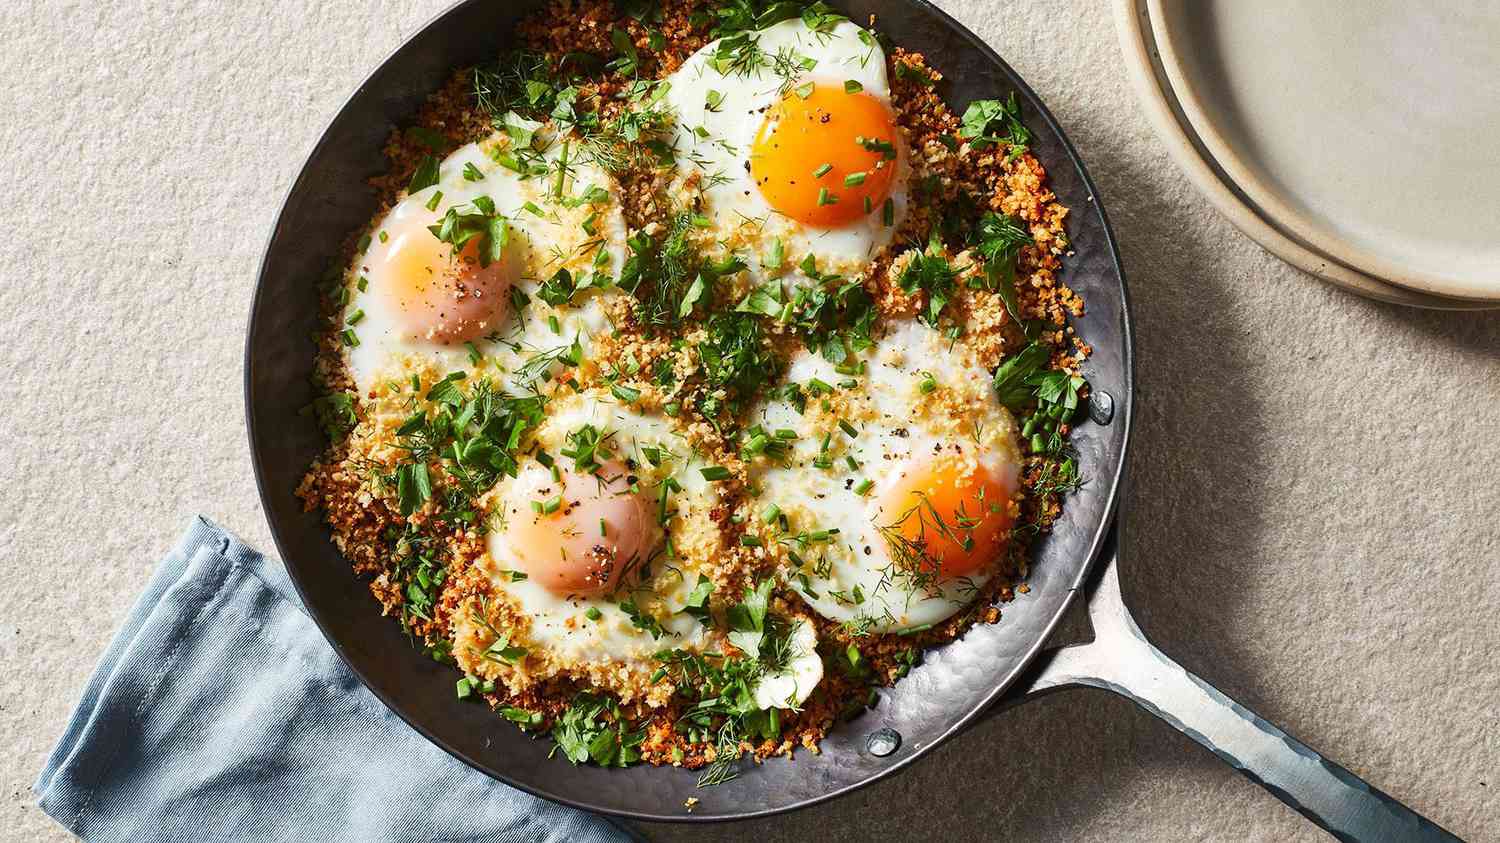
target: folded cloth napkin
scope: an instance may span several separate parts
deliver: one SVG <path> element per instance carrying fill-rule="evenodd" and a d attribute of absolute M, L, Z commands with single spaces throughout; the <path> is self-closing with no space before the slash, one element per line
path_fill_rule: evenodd
<path fill-rule="evenodd" d="M 206 519 L 198 518 L 159 567 L 101 660 L 34 788 L 46 813 L 87 841 L 196 840 L 275 840 L 626 841 L 639 838 L 621 824 L 521 793 L 469 768 L 423 738 L 380 703 L 341 662 L 302 608 L 283 568 Z"/>

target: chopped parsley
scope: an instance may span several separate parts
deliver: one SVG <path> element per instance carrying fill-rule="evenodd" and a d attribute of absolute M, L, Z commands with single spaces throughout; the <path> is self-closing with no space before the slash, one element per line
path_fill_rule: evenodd
<path fill-rule="evenodd" d="M 926 250 L 915 253 L 897 280 L 902 290 L 909 295 L 920 292 L 926 295 L 926 306 L 920 314 L 921 320 L 936 328 L 940 314 L 952 296 L 957 272 L 948 259 L 940 254 L 941 243 L 935 237 Z"/>
<path fill-rule="evenodd" d="M 591 761 L 603 767 L 624 767 L 640 761 L 639 747 L 644 738 L 644 732 L 636 729 L 625 717 L 617 704 L 600 695 L 585 692 L 576 695 L 571 703 L 554 724 L 550 732 L 558 750 L 572 763 L 576 765 Z"/>
<path fill-rule="evenodd" d="M 1022 121 L 1018 96 L 1013 92 L 1006 101 L 991 99 L 971 102 L 962 116 L 959 136 L 970 142 L 972 148 L 982 150 L 996 144 L 1005 144 L 1008 149 L 1007 154 L 1013 158 L 1023 154 L 1031 142 L 1031 134 Z"/>

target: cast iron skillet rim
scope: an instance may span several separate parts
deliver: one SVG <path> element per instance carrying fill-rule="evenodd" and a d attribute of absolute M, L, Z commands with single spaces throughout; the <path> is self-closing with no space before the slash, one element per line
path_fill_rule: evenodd
<path fill-rule="evenodd" d="M 936 17 L 988 61 L 998 66 L 1035 109 L 1039 118 L 1056 134 L 1072 166 L 1076 169 L 1102 224 L 1102 233 L 1120 285 L 1122 365 L 1125 377 L 1117 403 L 1124 416 L 1113 421 L 1124 426 L 1105 511 L 1089 544 L 1088 555 L 1055 614 L 1007 675 L 1001 678 L 984 699 L 954 725 L 927 744 L 861 780 L 841 788 L 780 807 L 731 815 L 660 814 L 642 810 L 609 810 L 602 815 L 654 822 L 697 823 L 747 820 L 775 816 L 826 802 L 880 781 L 910 765 L 970 726 L 1002 697 L 1035 660 L 1078 595 L 1115 523 L 1134 418 L 1134 333 L 1128 285 L 1112 226 L 1092 179 L 1072 143 L 1035 91 L 983 40 L 928 0 L 895 0 L 908 3 Z M 459 0 L 435 15 L 386 55 L 354 90 L 326 124 L 303 160 L 296 177 L 285 193 L 259 262 L 244 351 L 243 397 L 254 475 L 263 510 L 269 513 L 271 495 L 256 448 L 257 426 L 251 406 L 253 355 L 258 315 L 263 307 L 266 286 L 262 283 L 289 201 L 308 177 L 308 165 L 329 141 L 330 132 L 379 72 L 414 39 L 434 28 L 472 0 Z M 318 609 L 309 601 L 297 566 L 286 565 L 285 543 L 275 520 L 267 517 L 270 532 L 304 608 L 343 662 L 388 709 L 434 744 L 476 771 L 530 794 L 596 814 L 602 810 L 581 801 L 549 793 L 490 769 L 453 747 L 411 718 L 399 703 L 372 683 L 346 654 L 344 647 L 329 631 Z"/>

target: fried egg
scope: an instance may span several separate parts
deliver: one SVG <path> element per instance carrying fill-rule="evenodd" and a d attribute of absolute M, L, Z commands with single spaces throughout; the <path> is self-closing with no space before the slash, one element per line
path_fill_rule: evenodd
<path fill-rule="evenodd" d="M 825 358 L 804 351 L 790 364 L 786 386 L 757 410 L 758 425 L 774 445 L 757 458 L 751 476 L 762 497 L 756 527 L 764 541 L 787 548 L 786 580 L 822 616 L 877 632 L 910 630 L 938 623 L 968 604 L 995 572 L 1019 508 L 1016 502 L 1021 455 L 1013 416 L 997 401 L 986 368 L 964 347 L 921 322 L 908 321 L 892 324 L 871 349 L 856 355 L 864 373 L 844 376 Z"/>
<path fill-rule="evenodd" d="M 848 21 L 814 28 L 797 19 L 705 45 L 668 78 L 665 100 L 676 113 L 674 152 L 682 189 L 698 191 L 695 212 L 708 220 L 704 234 L 709 249 L 736 251 L 747 261 L 751 279 L 775 277 L 812 254 L 821 273 L 856 274 L 891 240 L 907 210 L 906 160 L 901 133 L 891 104 L 884 52 L 870 33 Z"/>
<path fill-rule="evenodd" d="M 620 665 L 651 672 L 653 654 L 665 648 L 702 649 L 710 633 L 698 617 L 684 611 L 701 575 L 722 543 L 711 512 L 721 502 L 716 486 L 703 478 L 701 459 L 694 455 L 673 420 L 624 405 L 603 389 L 554 398 L 535 436 L 537 448 L 514 477 L 503 478 L 482 502 L 492 514 L 482 566 L 494 586 L 526 618 L 525 629 L 514 630 L 512 641 L 547 655 L 553 669 L 577 671 L 593 666 Z"/>
<path fill-rule="evenodd" d="M 622 266 L 625 229 L 614 184 L 602 170 L 587 161 L 567 161 L 567 139 L 555 137 L 547 127 L 515 119 L 515 127 L 457 149 L 438 164 L 438 182 L 404 196 L 377 224 L 346 275 L 345 340 L 350 372 L 363 393 L 422 364 L 448 371 L 471 370 L 479 359 L 492 358 L 500 368 L 520 368 L 529 354 L 602 331 L 606 324 L 598 296 L 622 293 L 588 287 L 587 279 L 607 276 Z M 457 250 L 437 232 L 453 214 L 464 215 L 477 226 L 491 226 Z M 563 270 L 569 287 L 586 286 L 567 303 L 549 304 L 537 295 L 540 287 Z M 489 225 L 488 202 L 504 224 Z M 493 237 L 505 241 L 492 251 Z"/>

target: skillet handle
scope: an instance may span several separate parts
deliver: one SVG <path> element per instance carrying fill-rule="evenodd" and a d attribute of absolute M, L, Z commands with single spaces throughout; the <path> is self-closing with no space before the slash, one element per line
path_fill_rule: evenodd
<path fill-rule="evenodd" d="M 1078 686 L 1101 688 L 1125 696 L 1199 743 L 1336 838 L 1349 841 L 1456 841 L 1460 839 L 1282 731 L 1174 662 L 1146 639 L 1122 601 L 1118 576 L 1116 547 L 1107 548 L 1085 593 L 1095 641 L 1044 652 L 997 708 L 1003 708 L 1051 691 Z"/>

